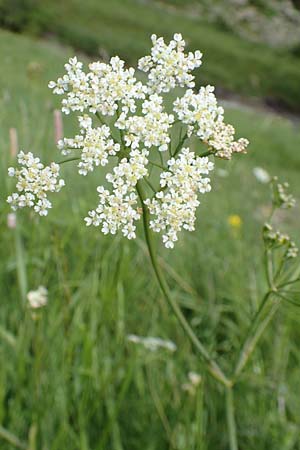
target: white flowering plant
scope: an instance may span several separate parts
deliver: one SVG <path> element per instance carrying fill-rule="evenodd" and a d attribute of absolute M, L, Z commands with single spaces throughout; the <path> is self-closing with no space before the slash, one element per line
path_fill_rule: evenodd
<path fill-rule="evenodd" d="M 49 85 L 55 94 L 62 96 L 62 111 L 66 114 L 73 112 L 78 114 L 79 133 L 74 138 L 65 138 L 57 143 L 63 156 L 73 155 L 63 161 L 78 160 L 78 173 L 85 176 L 99 167 L 105 167 L 112 159 L 115 164 L 113 170 L 105 175 L 110 188 L 98 186 L 99 204 L 87 213 L 86 224 L 100 227 L 104 234 L 121 232 L 129 239 L 136 238 L 136 224 L 142 217 L 141 207 L 146 208 L 150 215 L 150 226 L 153 231 L 162 234 L 162 239 L 166 247 L 173 248 L 181 229 L 192 231 L 195 227 L 196 210 L 199 205 L 199 195 L 211 191 L 209 174 L 215 166 L 208 156 L 230 159 L 234 153 L 244 153 L 248 144 L 246 139 L 234 140 L 234 128 L 224 122 L 224 110 L 218 105 L 213 86 L 201 87 L 198 93 L 192 92 L 195 85 L 193 70 L 201 66 L 202 56 L 200 51 L 185 53 L 185 43 L 180 34 L 175 34 L 169 45 L 153 34 L 151 54 L 140 59 L 137 68 L 146 74 L 145 82 L 138 81 L 136 71 L 132 68 L 126 68 L 124 61 L 117 57 L 111 58 L 110 63 L 96 62 L 89 64 L 89 72 L 83 71 L 83 64 L 74 57 L 65 65 L 66 74 L 55 82 L 51 81 Z M 29 206 L 41 215 L 46 215 L 51 203 L 47 196 L 47 192 L 58 192 L 65 183 L 59 178 L 59 166 L 55 162 L 45 168 L 37 157 L 20 152 L 17 159 L 22 169 L 9 168 L 9 175 L 17 178 L 17 192 L 7 198 L 13 209 Z M 183 95 L 174 101 L 171 112 L 167 110 L 166 94 L 176 87 L 187 88 Z M 193 135 L 206 146 L 205 154 L 192 151 L 187 144 Z M 160 186 L 154 188 L 151 178 L 154 169 L 159 169 Z M 180 135 L 175 143 L 171 137 L 171 130 L 180 123 Z M 144 198 L 143 184 L 151 188 L 151 195 Z"/>
<path fill-rule="evenodd" d="M 275 312 L 279 302 L 285 295 L 281 290 L 298 281 L 286 275 L 285 268 L 297 254 L 296 246 L 287 237 L 273 231 L 272 224 L 266 224 L 263 233 L 268 274 L 268 290 L 245 338 L 233 372 L 230 376 L 225 374 L 218 363 L 209 353 L 194 332 L 171 293 L 158 262 L 153 237 L 158 232 L 165 247 L 172 249 L 178 240 L 182 230 L 193 231 L 201 195 L 211 191 L 210 173 L 214 170 L 214 160 L 218 158 L 229 160 L 236 154 L 246 153 L 248 142 L 245 138 L 235 139 L 235 129 L 224 121 L 224 110 L 218 103 L 212 86 L 202 87 L 195 93 L 195 79 L 193 71 L 201 66 L 202 56 L 200 51 L 185 53 L 185 42 L 180 34 L 176 34 L 168 44 L 162 37 L 152 36 L 152 46 L 150 54 L 138 60 L 138 70 L 144 74 L 139 81 L 137 70 L 125 66 L 124 62 L 118 56 L 111 58 L 110 63 L 96 62 L 89 64 L 89 72 L 84 72 L 82 63 L 74 57 L 65 65 L 66 73 L 55 82 L 51 81 L 49 85 L 54 94 L 62 96 L 62 110 L 66 115 L 76 113 L 79 131 L 74 137 L 66 137 L 58 142 L 58 148 L 64 158 L 45 167 L 32 153 L 20 152 L 18 156 L 18 168 L 8 168 L 9 176 L 16 178 L 17 191 L 9 196 L 7 201 L 14 211 L 24 207 L 31 207 L 38 215 L 45 216 L 52 205 L 47 195 L 60 191 L 65 182 L 60 178 L 60 165 L 69 162 L 77 162 L 79 175 L 86 176 L 96 170 L 105 170 L 109 163 L 110 170 L 106 172 L 106 184 L 99 185 L 97 189 L 99 200 L 97 205 L 86 214 L 85 225 L 98 227 L 104 235 L 120 233 L 127 239 L 136 239 L 138 221 L 142 221 L 151 262 L 162 293 L 185 332 L 199 353 L 210 374 L 226 388 L 226 409 L 230 446 L 231 450 L 237 450 L 237 443 L 234 414 L 233 388 L 252 353 L 262 333 Z M 278 208 L 294 206 L 294 200 L 286 192 L 287 185 L 282 185 L 273 180 L 273 212 Z M 277 271 L 272 266 L 274 253 L 279 248 L 283 250 Z M 181 93 L 170 106 L 168 93 L 176 88 L 181 88 Z M 130 340 L 138 342 L 136 337 Z"/>

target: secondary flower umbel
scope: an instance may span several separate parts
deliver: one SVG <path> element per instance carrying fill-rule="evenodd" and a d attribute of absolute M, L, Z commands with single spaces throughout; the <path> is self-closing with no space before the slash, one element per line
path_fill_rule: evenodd
<path fill-rule="evenodd" d="M 34 157 L 32 153 L 30 152 L 26 154 L 22 150 L 18 155 L 18 162 L 22 169 L 9 168 L 8 170 L 9 176 L 18 178 L 16 186 L 19 193 L 14 193 L 6 200 L 10 203 L 13 210 L 27 206 L 35 208 L 33 209 L 42 216 L 48 214 L 48 209 L 53 206 L 47 197 L 47 192 L 59 192 L 64 185 L 64 180 L 58 179 L 60 168 L 58 164 L 52 163 L 48 166 L 44 167 L 39 158 Z"/>
<path fill-rule="evenodd" d="M 117 56 L 113 57 L 108 64 L 101 62 L 90 63 L 88 72 L 84 71 L 82 63 L 72 57 L 65 66 L 66 74 L 55 82 L 51 81 L 49 85 L 55 94 L 62 95 L 62 111 L 67 114 L 72 113 L 78 114 L 79 132 L 73 137 L 66 137 L 58 142 L 58 147 L 63 156 L 69 156 L 63 162 L 78 160 L 78 174 L 85 175 L 110 163 L 106 183 L 98 187 L 99 203 L 95 209 L 89 211 L 85 220 L 87 225 L 99 226 L 104 234 L 120 232 L 129 239 L 136 238 L 136 223 L 141 219 L 143 210 L 150 214 L 150 226 L 154 232 L 162 233 L 162 239 L 166 247 L 173 248 L 181 229 L 194 231 L 199 195 L 211 191 L 209 172 L 213 170 L 215 164 L 208 158 L 213 157 L 229 159 L 236 153 L 244 153 L 248 144 L 246 139 L 234 140 L 234 127 L 224 122 L 224 109 L 219 106 L 212 86 L 201 87 L 194 93 L 195 79 L 193 71 L 202 64 L 202 55 L 200 51 L 185 53 L 185 42 L 180 34 L 176 34 L 168 44 L 162 37 L 152 36 L 152 48 L 150 54 L 138 60 L 138 69 L 145 73 L 144 81 L 139 81 L 135 69 L 126 67 L 124 62 Z M 32 207 L 41 215 L 45 215 L 51 206 L 47 192 L 58 192 L 64 184 L 63 180 L 58 180 L 59 167 L 55 162 L 45 168 L 30 152 L 26 156 L 22 151 L 18 157 L 22 170 L 9 169 L 9 174 L 17 178 L 17 193 L 11 195 L 8 200 L 14 210 L 26 206 Z M 185 89 L 172 105 L 165 94 L 177 87 Z M 191 152 L 188 141 L 193 136 L 199 140 Z"/>

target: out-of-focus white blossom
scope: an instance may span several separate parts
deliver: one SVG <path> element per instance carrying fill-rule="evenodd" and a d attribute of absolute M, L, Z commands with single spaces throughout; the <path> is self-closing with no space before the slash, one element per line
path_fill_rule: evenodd
<path fill-rule="evenodd" d="M 201 375 L 195 372 L 192 371 L 188 373 L 188 377 L 193 386 L 197 386 L 201 383 L 202 379 Z"/>
<path fill-rule="evenodd" d="M 191 73 L 194 69 L 200 66 L 202 55 L 199 50 L 194 53 L 190 52 L 186 55 L 184 52 L 185 48 L 185 43 L 181 34 L 177 33 L 167 46 L 162 37 L 158 38 L 155 34 L 151 36 L 152 44 L 151 55 L 141 58 L 138 63 L 138 68 L 148 74 L 148 80 L 147 85 L 149 93 L 155 93 L 168 92 L 177 86 L 194 88 L 194 77 Z"/>
<path fill-rule="evenodd" d="M 229 176 L 229 172 L 227 170 L 220 168 L 216 170 L 217 175 L 222 178 L 225 178 Z"/>
<path fill-rule="evenodd" d="M 178 349 L 175 343 L 169 340 L 164 340 L 160 338 L 156 337 L 143 337 L 132 334 L 131 334 L 127 336 L 128 341 L 129 341 L 136 344 L 140 344 L 146 348 L 148 350 L 152 351 L 156 351 L 161 348 L 169 350 L 170 352 L 174 352 Z"/>
<path fill-rule="evenodd" d="M 273 229 L 272 225 L 265 223 L 263 231 L 263 237 L 266 244 L 268 248 L 276 249 L 277 248 L 285 248 L 285 258 L 287 259 L 296 258 L 298 254 L 298 249 L 294 241 L 292 241 L 289 235 Z"/>
<path fill-rule="evenodd" d="M 202 379 L 201 375 L 195 372 L 189 372 L 188 375 L 188 382 L 185 383 L 181 386 L 183 390 L 187 392 L 191 395 L 195 395 L 197 388 L 200 384 L 202 380 Z"/>
<path fill-rule="evenodd" d="M 292 208 L 295 206 L 296 202 L 295 197 L 294 199 L 293 195 L 288 192 L 289 188 L 289 183 L 285 182 L 283 183 L 279 183 L 277 177 L 273 177 L 272 181 L 273 193 L 273 200 L 274 206 L 285 209 Z"/>
<path fill-rule="evenodd" d="M 42 216 L 47 214 L 52 205 L 47 196 L 47 192 L 59 192 L 64 185 L 64 180 L 59 179 L 59 172 L 60 168 L 58 164 L 52 163 L 48 166 L 44 167 L 39 158 L 36 157 L 30 152 L 26 154 L 22 150 L 18 155 L 18 162 L 21 167 L 20 169 L 10 168 L 8 170 L 9 176 L 16 177 L 17 181 L 16 187 L 19 193 L 14 193 L 8 197 L 7 201 L 11 206 L 13 210 L 25 207 L 33 207 L 36 212 Z"/>
<path fill-rule="evenodd" d="M 15 229 L 17 224 L 17 222 L 16 213 L 12 212 L 7 215 L 7 227 L 11 229 Z"/>
<path fill-rule="evenodd" d="M 150 227 L 156 232 L 163 232 L 163 242 L 167 248 L 173 248 L 175 243 L 178 239 L 177 234 L 183 229 L 193 231 L 196 218 L 196 209 L 200 204 L 197 194 L 211 191 L 210 180 L 207 176 L 214 166 L 207 157 L 202 158 L 197 156 L 187 148 L 184 148 L 177 159 L 173 158 L 168 161 L 168 171 L 162 172 L 160 178 L 161 191 L 157 192 L 154 198 L 145 200 L 145 203 L 149 209 L 150 213 L 154 218 L 150 220 Z"/>
<path fill-rule="evenodd" d="M 37 309 L 43 307 L 47 304 L 48 298 L 48 293 L 47 289 L 43 286 L 39 286 L 37 290 L 33 290 L 28 292 L 27 297 L 28 302 L 30 307 L 34 309 Z"/>
<path fill-rule="evenodd" d="M 271 178 L 268 172 L 264 169 L 260 167 L 256 167 L 254 168 L 253 169 L 253 173 L 256 179 L 260 182 L 264 184 L 266 184 L 270 182 L 271 180 Z"/>

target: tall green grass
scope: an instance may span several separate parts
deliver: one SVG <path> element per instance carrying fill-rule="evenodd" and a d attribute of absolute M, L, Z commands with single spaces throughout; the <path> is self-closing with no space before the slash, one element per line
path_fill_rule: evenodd
<path fill-rule="evenodd" d="M 18 213 L 19 242 L 15 231 L 7 228 L 6 219 L 9 209 L 5 202 L 6 196 L 13 188 L 6 175 L 7 167 L 13 163 L 9 156 L 8 128 L 18 128 L 20 148 L 37 153 L 46 161 L 57 160 L 59 156 L 53 142 L 52 109 L 58 105 L 47 89 L 47 82 L 61 74 L 63 63 L 72 51 L 1 31 L 0 115 L 1 119 L 0 286 L 0 448 L 4 450 L 19 448 L 30 450 L 85 450 L 228 449 L 223 392 L 210 380 L 174 318 L 164 303 L 152 275 L 140 228 L 137 241 L 128 242 L 121 238 L 104 237 L 95 229 L 87 229 L 82 220 L 88 210 L 96 204 L 100 171 L 86 178 L 79 176 L 72 165 L 63 168 L 67 186 L 53 198 L 54 207 L 47 218 L 40 219 L 25 211 Z M 262 253 L 260 230 L 268 210 L 268 187 L 257 182 L 252 173 L 253 166 L 260 166 L 290 182 L 296 196 L 300 196 L 299 176 L 300 160 L 297 150 L 300 144 L 299 128 L 283 119 L 254 112 L 229 110 L 226 118 L 235 124 L 239 135 L 247 136 L 251 142 L 248 155 L 217 166 L 229 172 L 225 179 L 215 172 L 212 192 L 203 200 L 199 212 L 197 232 L 184 235 L 174 251 L 160 250 L 164 260 L 163 266 L 173 291 L 186 316 L 211 353 L 219 359 L 224 371 L 229 369 L 265 285 L 261 259 Z M 299 311 L 286 303 L 263 339 L 237 388 L 236 401 L 238 432 L 242 450 L 283 450 L 300 449 L 300 408 L 297 394 L 299 382 Z M 28 290 L 43 284 L 49 289 L 49 304 L 34 316 L 23 303 L 18 274 L 24 269 Z M 173 339 L 178 349 L 174 354 L 162 351 L 152 353 L 129 342 L 126 337 L 129 333 Z M 299 207 L 293 214 L 278 217 L 278 225 L 293 234 L 298 241 Z M 202 381 L 194 397 L 182 389 L 190 370 L 201 373 Z M 228 224 L 229 214 L 239 214 L 243 222 L 241 229 L 233 230 Z M 75 133 L 71 125 L 66 125 L 65 135 Z M 17 257 L 16 244 L 22 248 Z"/>

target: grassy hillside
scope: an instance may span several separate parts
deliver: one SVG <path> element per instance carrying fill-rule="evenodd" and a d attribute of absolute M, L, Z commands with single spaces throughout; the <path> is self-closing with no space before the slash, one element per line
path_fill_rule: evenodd
<path fill-rule="evenodd" d="M 117 53 L 131 64 L 136 62 L 137 58 L 146 53 L 149 47 L 149 37 L 153 33 L 170 38 L 174 32 L 182 32 L 191 49 L 202 49 L 207 69 L 199 72 L 198 83 L 209 81 L 221 88 L 249 96 L 257 96 L 295 111 L 300 111 L 300 92 L 299 88 L 300 72 L 300 58 L 292 57 L 286 52 L 275 51 L 266 46 L 250 43 L 228 32 L 219 30 L 214 25 L 204 24 L 190 14 L 150 3 L 133 0 L 67 0 L 63 2 L 56 0 L 45 0 L 41 3 L 27 0 L 23 3 L 29 5 L 27 10 L 20 2 L 18 20 L 13 26 L 9 20 L 7 25 L 26 29 L 37 34 L 53 35 L 76 48 L 93 55 L 106 52 L 111 55 Z M 12 3 L 7 0 L 2 0 L 7 3 L 8 15 L 16 21 L 16 13 Z M 223 69 L 230 66 L 230 72 Z"/>
<path fill-rule="evenodd" d="M 9 156 L 8 127 L 18 128 L 20 148 L 37 153 L 46 161 L 58 159 L 58 153 L 53 143 L 52 110 L 58 104 L 47 88 L 47 82 L 62 73 L 64 60 L 74 51 L 1 31 L 0 118 L 0 184 L 0 299 L 0 449 L 7 450 L 18 448 L 50 450 L 157 450 L 228 449 L 224 419 L 224 396 L 207 375 L 152 281 L 149 263 L 142 244 L 142 229 L 136 242 L 102 236 L 97 229 L 86 229 L 82 219 L 95 201 L 100 172 L 86 178 L 80 177 L 71 165 L 63 169 L 67 187 L 53 199 L 54 207 L 47 218 L 40 219 L 23 210 L 19 215 L 17 230 L 7 229 L 6 218 L 9 209 L 4 200 L 12 188 L 6 175 L 7 167 L 12 164 Z M 177 299 L 197 333 L 213 354 L 218 356 L 225 371 L 229 369 L 256 304 L 265 287 L 261 258 L 260 230 L 268 208 L 268 187 L 257 182 L 252 173 L 253 166 L 261 166 L 289 182 L 299 199 L 300 139 L 299 128 L 282 119 L 253 112 L 229 110 L 226 118 L 235 124 L 239 135 L 247 136 L 251 142 L 248 155 L 217 166 L 229 172 L 225 178 L 216 170 L 212 191 L 202 202 L 199 212 L 197 232 L 184 235 L 174 252 L 161 251 L 166 261 L 164 268 Z M 264 338 L 237 389 L 238 431 L 242 450 L 299 450 L 300 407 L 296 393 L 299 385 L 299 314 L 296 308 L 286 304 Z M 129 333 L 173 339 L 178 349 L 172 354 L 166 351 L 150 352 L 129 342 L 126 337 Z M 49 305 L 33 316 L 21 301 L 20 288 L 35 289 L 41 283 L 49 289 Z M 126 49 L 126 33 L 116 36 L 108 25 L 99 32 L 114 54 Z M 299 208 L 291 214 L 279 217 L 280 227 L 291 232 L 298 242 Z M 201 373 L 202 381 L 194 397 L 181 389 L 190 370 Z M 147 35 L 153 31 L 149 13 L 149 30 L 129 28 L 137 37 L 132 52 L 143 52 Z M 243 221 L 240 229 L 231 229 L 227 217 L 237 213 Z M 212 48 L 201 70 L 203 78 L 209 80 Z M 230 78 L 237 68 L 224 60 L 224 76 Z M 123 17 L 118 26 L 126 28 L 125 10 L 120 7 Z M 71 136 L 74 131 L 69 120 L 64 133 Z M 162 27 L 166 17 L 156 27 Z M 94 21 L 90 15 L 90 29 Z"/>

